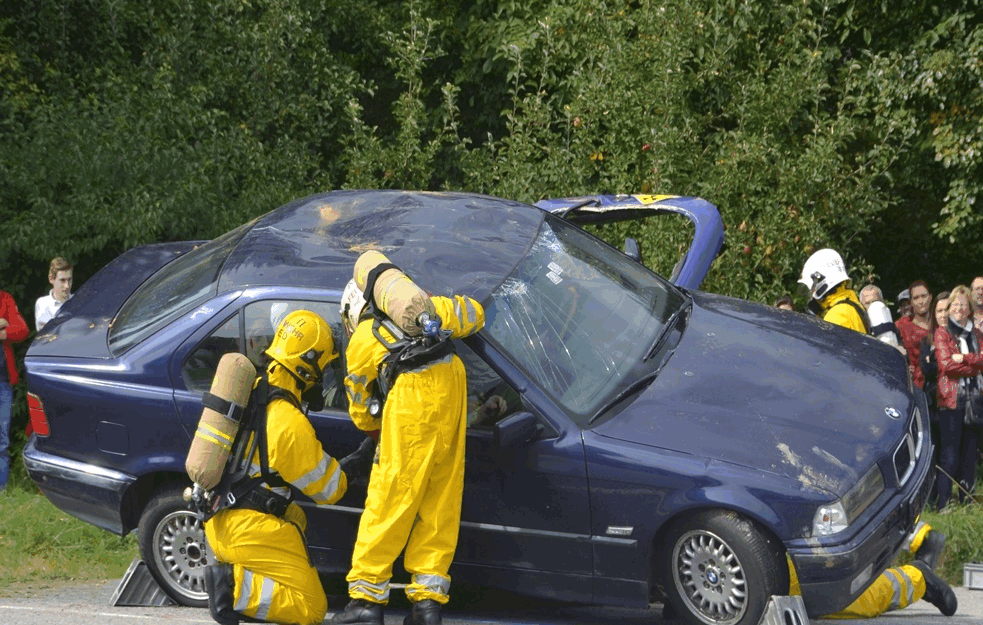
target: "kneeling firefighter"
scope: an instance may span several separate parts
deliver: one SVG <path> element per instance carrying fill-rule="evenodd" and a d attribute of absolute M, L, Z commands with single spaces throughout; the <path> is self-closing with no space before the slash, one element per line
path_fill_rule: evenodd
<path fill-rule="evenodd" d="M 404 566 L 412 578 L 405 591 L 413 606 L 403 625 L 440 625 L 442 607 L 449 599 L 449 569 L 457 546 L 463 487 L 467 406 L 465 370 L 449 339 L 465 337 L 482 329 L 485 315 L 480 303 L 466 296 L 429 297 L 378 252 L 367 252 L 355 266 L 355 279 L 349 282 L 342 297 L 342 318 L 351 337 L 346 351 L 347 375 L 344 382 L 349 399 L 349 415 L 358 428 L 379 439 L 376 464 L 372 468 L 352 560 L 348 589 L 351 600 L 343 612 L 336 615 L 332 623 L 375 625 L 383 624 L 383 606 L 388 602 L 393 563 L 405 547 Z"/>
<path fill-rule="evenodd" d="M 242 619 L 305 625 L 322 622 L 327 610 L 327 601 L 316 570 L 311 566 L 305 544 L 306 515 L 292 499 L 292 488 L 301 491 L 319 505 L 335 503 L 347 490 L 346 459 L 341 464 L 324 451 L 302 407 L 302 397 L 318 410 L 323 370 L 337 356 L 329 325 L 318 315 L 305 309 L 289 313 L 280 323 L 266 355 L 271 359 L 264 376 L 257 378 L 235 440 L 201 420 L 193 446 L 226 441 L 225 449 L 233 452 L 216 487 L 193 475 L 194 460 L 189 452 L 188 469 L 197 485 L 192 499 L 204 524 L 207 540 L 219 563 L 206 567 L 205 578 L 211 616 L 222 625 L 235 625 Z M 207 409 L 216 396 L 207 393 L 204 402 Z M 227 406 L 216 406 L 221 414 Z M 209 490 L 202 495 L 203 482 Z"/>

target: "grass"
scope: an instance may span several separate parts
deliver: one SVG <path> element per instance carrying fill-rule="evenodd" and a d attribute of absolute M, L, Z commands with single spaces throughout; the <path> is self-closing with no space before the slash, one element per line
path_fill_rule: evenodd
<path fill-rule="evenodd" d="M 922 519 L 933 527 L 947 535 L 946 547 L 939 574 L 952 585 L 963 585 L 963 564 L 969 562 L 983 563 L 983 503 L 978 503 L 960 505 L 951 503 L 943 514 L 925 511 Z"/>
<path fill-rule="evenodd" d="M 0 596 L 8 596 L 47 587 L 54 583 L 108 580 L 121 577 L 138 551 L 135 536 L 120 537 L 77 519 L 57 509 L 31 485 L 25 485 L 18 480 L 11 483 L 5 491 L 0 492 L 0 564 Z"/>

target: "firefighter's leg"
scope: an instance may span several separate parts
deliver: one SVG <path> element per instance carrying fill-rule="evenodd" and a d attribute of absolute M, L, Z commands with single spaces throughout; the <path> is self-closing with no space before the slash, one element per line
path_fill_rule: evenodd
<path fill-rule="evenodd" d="M 905 565 L 905 566 L 889 568 L 876 578 L 854 602 L 839 612 L 822 617 L 824 618 L 873 618 L 887 611 L 904 608 L 922 598 L 926 589 L 924 576 L 916 567 Z"/>
<path fill-rule="evenodd" d="M 412 576 L 406 591 L 408 597 L 413 603 L 431 599 L 441 604 L 447 604 L 450 581 L 448 572 L 456 550 L 460 520 L 464 474 L 464 460 L 466 429 L 466 392 L 463 368 L 442 367 L 451 391 L 441 405 L 442 414 L 436 428 L 441 446 L 440 453 L 435 457 L 433 471 L 418 512 L 417 521 L 412 530 L 407 546 L 404 560 L 406 569 Z"/>
<path fill-rule="evenodd" d="M 393 562 L 403 549 L 415 521 L 425 485 L 430 481 L 431 462 L 436 450 L 436 442 L 427 425 L 426 411 L 433 409 L 425 391 L 427 385 L 419 385 L 415 373 L 403 373 L 386 401 L 379 445 L 379 464 L 372 469 L 364 510 L 361 517 L 352 559 L 352 568 L 347 577 L 350 597 L 383 604 L 388 602 Z"/>
<path fill-rule="evenodd" d="M 234 565 L 233 590 L 234 610 L 243 616 L 270 622 L 308 624 L 322 623 L 327 610 L 326 598 L 315 568 L 310 565 L 302 536 L 297 525 L 286 520 L 249 510 L 231 510 L 220 513 L 206 524 L 206 536 L 217 559 Z"/>

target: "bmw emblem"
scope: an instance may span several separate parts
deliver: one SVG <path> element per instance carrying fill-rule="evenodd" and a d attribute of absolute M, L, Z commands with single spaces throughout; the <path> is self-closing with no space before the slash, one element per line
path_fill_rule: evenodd
<path fill-rule="evenodd" d="M 711 569 L 707 571 L 707 579 L 710 584 L 716 584 L 719 582 L 719 578 L 714 570 Z"/>
<path fill-rule="evenodd" d="M 884 410 L 885 414 L 890 418 L 894 420 L 897 420 L 901 418 L 901 413 L 895 408 L 890 406 L 886 406 Z"/>

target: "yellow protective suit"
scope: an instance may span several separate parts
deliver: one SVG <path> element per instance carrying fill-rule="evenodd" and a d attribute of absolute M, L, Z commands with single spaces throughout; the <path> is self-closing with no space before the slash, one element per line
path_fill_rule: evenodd
<path fill-rule="evenodd" d="M 352 569 L 347 577 L 350 597 L 383 604 L 388 602 L 393 563 L 405 547 L 404 566 L 413 577 L 405 592 L 412 602 L 429 599 L 447 603 L 450 580 L 448 572 L 457 544 L 463 487 L 466 426 L 466 377 L 462 361 L 454 354 L 397 377 L 385 403 L 381 419 L 370 415 L 367 405 L 380 363 L 389 352 L 372 334 L 373 319 L 361 321 L 350 338 L 346 353 L 348 372 L 345 380 L 350 416 L 357 427 L 365 431 L 381 430 L 376 464 L 372 469 L 365 503 L 354 548 Z M 444 330 L 450 330 L 452 338 L 461 338 L 479 331 L 484 325 L 484 310 L 478 302 L 462 296 L 431 298 Z M 393 339 L 383 327 L 379 330 L 387 340 Z"/>
<path fill-rule="evenodd" d="M 823 298 L 820 303 L 825 321 L 866 334 L 867 330 L 860 314 L 855 307 L 846 302 L 850 301 L 863 308 L 855 291 L 846 287 L 845 284 L 841 284 Z"/>
<path fill-rule="evenodd" d="M 234 609 L 242 615 L 270 622 L 309 625 L 323 622 L 327 609 L 326 597 L 316 571 L 310 564 L 305 544 L 306 516 L 297 503 L 291 503 L 283 518 L 249 509 L 224 509 L 204 523 L 208 543 L 218 560 L 234 565 Z M 320 505 L 331 504 L 340 499 L 347 490 L 347 480 L 337 461 L 323 450 L 311 424 L 303 413 L 287 400 L 276 397 L 267 406 L 268 467 Z M 296 384 L 282 368 L 276 366 L 269 376 L 269 385 L 293 390 Z M 260 475 L 260 460 L 258 450 L 252 460 L 253 475 Z M 286 488 L 270 489 L 285 496 Z"/>
<path fill-rule="evenodd" d="M 863 593 L 848 606 L 839 612 L 822 616 L 823 619 L 861 619 L 873 618 L 885 612 L 904 608 L 921 599 L 926 591 L 926 583 L 922 572 L 913 566 L 903 565 L 885 570 L 865 589 Z M 917 552 L 931 528 L 927 523 L 919 523 L 910 536 L 909 551 L 913 554 Z M 790 595 L 800 595 L 801 591 L 794 566 L 790 558 L 787 558 L 790 578 Z"/>

